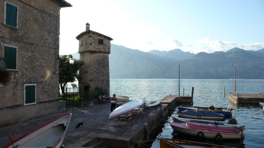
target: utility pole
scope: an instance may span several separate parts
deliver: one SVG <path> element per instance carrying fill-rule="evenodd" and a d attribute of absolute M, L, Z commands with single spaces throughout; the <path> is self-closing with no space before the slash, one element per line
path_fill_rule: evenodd
<path fill-rule="evenodd" d="M 234 95 L 236 95 L 236 65 L 235 63 L 234 72 L 234 77 L 235 81 L 234 82 Z"/>
<path fill-rule="evenodd" d="M 178 96 L 180 96 L 180 63 L 179 61 L 178 70 L 179 74 L 178 75 Z"/>

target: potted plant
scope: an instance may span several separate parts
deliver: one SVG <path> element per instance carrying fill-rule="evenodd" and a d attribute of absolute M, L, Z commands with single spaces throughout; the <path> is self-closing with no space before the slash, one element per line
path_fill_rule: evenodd
<path fill-rule="evenodd" d="M 1 84 L 4 85 L 8 85 L 9 81 L 10 83 L 11 77 L 11 72 L 8 71 L 3 69 L 0 69 L 0 86 Z"/>

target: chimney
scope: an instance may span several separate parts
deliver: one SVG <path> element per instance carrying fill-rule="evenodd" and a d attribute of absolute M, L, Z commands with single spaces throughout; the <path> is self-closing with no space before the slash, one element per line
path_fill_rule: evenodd
<path fill-rule="evenodd" d="M 87 21 L 86 26 L 86 31 L 90 30 L 90 25 Z"/>

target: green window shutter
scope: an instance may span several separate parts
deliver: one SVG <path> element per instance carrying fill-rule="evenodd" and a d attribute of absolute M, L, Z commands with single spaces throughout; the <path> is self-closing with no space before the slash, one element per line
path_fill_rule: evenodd
<path fill-rule="evenodd" d="M 8 3 L 6 3 L 6 24 L 14 27 L 17 27 L 17 7 L 12 5 Z"/>
<path fill-rule="evenodd" d="M 34 103 L 36 98 L 35 97 L 35 85 L 29 85 L 24 88 L 26 89 L 25 91 L 26 95 L 25 93 L 25 103 Z"/>
<path fill-rule="evenodd" d="M 6 68 L 9 69 L 16 69 L 16 58 L 17 60 L 16 53 L 16 48 L 10 47 L 5 46 L 5 54 L 6 62 L 5 60 L 6 64 Z"/>

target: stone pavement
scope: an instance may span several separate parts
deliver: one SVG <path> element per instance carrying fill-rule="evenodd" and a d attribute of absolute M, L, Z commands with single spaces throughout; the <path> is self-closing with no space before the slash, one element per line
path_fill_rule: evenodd
<path fill-rule="evenodd" d="M 101 104 L 98 104 L 87 107 L 84 107 L 66 111 L 62 113 L 57 113 L 42 117 L 23 122 L 8 126 L 0 128 L 0 148 L 6 145 L 11 142 L 8 137 L 9 135 L 14 134 L 16 139 L 33 130 L 57 117 L 67 112 L 67 113 L 72 112 L 72 118 L 67 132 L 63 143 L 66 148 L 72 148 L 80 147 L 88 142 L 97 138 L 106 139 L 105 143 L 113 141 L 113 139 L 119 141 L 116 143 L 117 147 L 126 147 L 127 141 L 131 141 L 131 139 L 144 127 L 146 116 L 150 120 L 156 116 L 164 106 L 158 108 L 148 109 L 142 113 L 134 115 L 132 119 L 128 121 L 120 121 L 116 118 L 108 120 L 110 112 L 110 103 L 105 103 Z M 82 127 L 76 129 L 76 125 L 81 122 L 84 122 Z"/>

